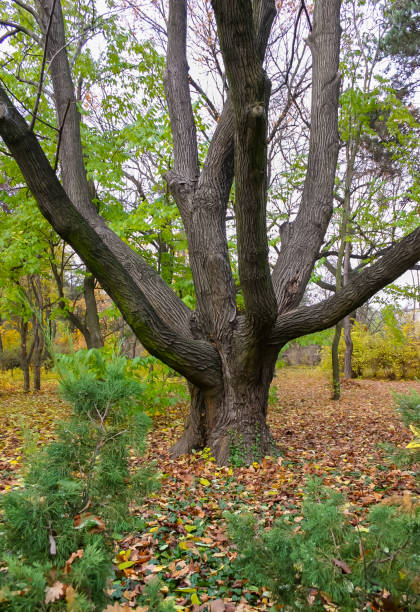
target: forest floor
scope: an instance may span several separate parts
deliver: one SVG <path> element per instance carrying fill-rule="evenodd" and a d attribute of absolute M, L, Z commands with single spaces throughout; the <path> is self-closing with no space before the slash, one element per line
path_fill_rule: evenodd
<path fill-rule="evenodd" d="M 116 562 L 131 560 L 133 565 L 117 571 L 114 587 L 115 606 L 107 608 L 117 611 L 135 609 L 136 596 L 151 577 L 158 575 L 163 579 L 163 592 L 175 596 L 180 609 L 196 612 L 207 609 L 211 612 L 269 610 L 272 604 L 269 593 L 239 578 L 233 563 L 238 553 L 229 544 L 223 511 L 249 510 L 270 526 L 277 517 L 287 514 L 297 524 L 301 519 L 301 507 L 305 483 L 310 476 L 320 476 L 325 484 L 345 494 L 359 509 L 361 516 L 371 505 L 395 494 L 402 495 L 415 489 L 414 473 L 398 469 L 387 462 L 379 443 L 388 442 L 404 447 L 412 437 L 396 415 L 393 406 L 393 392 L 420 391 L 420 382 L 362 380 L 344 381 L 341 400 L 332 402 L 328 377 L 317 369 L 283 368 L 277 374 L 269 414 L 270 428 L 283 454 L 279 458 L 269 457 L 249 467 L 218 467 L 206 451 L 174 460 L 169 459 L 168 449 L 181 433 L 187 409 L 181 405 L 169 408 L 164 414 L 155 415 L 146 458 L 133 458 L 133 464 L 155 461 L 162 476 L 162 489 L 142 506 L 132 510 L 139 515 L 138 532 L 118 541 Z M 55 383 L 49 380 L 40 393 L 23 394 L 12 382 L 0 389 L 0 493 L 21 485 L 22 445 L 26 427 L 39 433 L 38 444 L 46 443 L 53 437 L 55 420 L 66 416 L 68 408 L 58 397 Z M 327 599 L 325 609 L 337 609 Z M 235 455 L 236 464 L 240 462 L 240 452 Z"/>

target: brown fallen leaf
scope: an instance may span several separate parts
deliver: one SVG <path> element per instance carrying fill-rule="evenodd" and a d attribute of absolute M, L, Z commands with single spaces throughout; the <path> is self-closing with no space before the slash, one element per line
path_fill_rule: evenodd
<path fill-rule="evenodd" d="M 225 607 L 226 609 L 225 602 L 221 599 L 217 599 L 210 602 L 210 612 L 225 612 Z"/>
<path fill-rule="evenodd" d="M 84 551 L 83 549 L 78 549 L 77 552 L 73 552 L 68 560 L 66 561 L 64 569 L 64 574 L 68 574 L 70 572 L 71 566 L 75 559 L 80 558 L 80 559 L 83 557 Z"/>
<path fill-rule="evenodd" d="M 61 582 L 57 581 L 50 587 L 46 587 L 45 592 L 46 592 L 45 603 L 47 604 L 59 600 L 64 596 L 65 592 L 65 584 Z"/>
<path fill-rule="evenodd" d="M 88 533 L 93 533 L 105 530 L 105 524 L 103 520 L 99 517 L 89 512 L 84 512 L 86 513 L 79 514 L 74 517 L 74 525 L 75 529 L 81 529 L 88 525 L 92 525 L 94 527 Z"/>
<path fill-rule="evenodd" d="M 343 573 L 348 574 L 352 573 L 350 568 L 346 562 L 338 559 L 333 559 L 333 564 L 337 567 L 341 569 L 342 569 Z"/>

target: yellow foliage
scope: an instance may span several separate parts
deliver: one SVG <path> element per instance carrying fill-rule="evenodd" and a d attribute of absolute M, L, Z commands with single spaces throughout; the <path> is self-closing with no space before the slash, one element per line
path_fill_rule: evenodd
<path fill-rule="evenodd" d="M 372 334 L 365 325 L 355 322 L 352 330 L 353 352 L 352 367 L 357 376 L 365 378 L 412 379 L 420 376 L 420 339 L 416 334 L 413 324 L 409 323 L 405 325 L 400 329 L 396 330 L 387 324 L 382 331 Z M 321 368 L 326 371 L 331 371 L 331 347 L 323 347 L 321 355 Z M 339 353 L 340 367 L 343 369 L 345 345 L 343 335 L 339 347 Z"/>
<path fill-rule="evenodd" d="M 420 449 L 420 428 L 415 427 L 414 425 L 410 424 L 410 428 L 416 437 L 416 438 L 407 445 L 406 448 L 413 449 Z"/>
<path fill-rule="evenodd" d="M 5 350 L 10 350 L 14 348 L 19 347 L 20 343 L 20 339 L 19 334 L 17 330 L 11 328 L 7 328 L 4 326 L 0 326 L 0 332 L 2 340 L 3 348 Z"/>

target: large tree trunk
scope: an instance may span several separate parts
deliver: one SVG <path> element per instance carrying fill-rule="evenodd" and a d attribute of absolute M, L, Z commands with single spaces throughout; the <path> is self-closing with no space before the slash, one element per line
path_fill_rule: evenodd
<path fill-rule="evenodd" d="M 175 457 L 198 448 L 209 447 L 218 464 L 226 464 L 232 459 L 231 454 L 235 453 L 246 463 L 272 453 L 275 445 L 266 421 L 269 389 L 273 378 L 276 356 L 270 351 L 252 370 L 252 375 L 242 362 L 224 360 L 223 377 L 223 386 L 216 390 L 212 389 L 204 391 L 190 384 L 191 408 L 185 427 L 184 433 L 171 450 L 171 454 Z"/>

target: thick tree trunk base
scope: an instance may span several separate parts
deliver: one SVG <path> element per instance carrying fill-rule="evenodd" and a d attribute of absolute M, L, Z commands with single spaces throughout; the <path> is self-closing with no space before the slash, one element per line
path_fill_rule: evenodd
<path fill-rule="evenodd" d="M 223 465 L 231 464 L 240 465 L 246 465 L 266 455 L 273 455 L 276 451 L 276 446 L 266 421 L 268 392 L 271 376 L 267 376 L 258 384 L 247 381 L 243 381 L 234 387 L 230 386 L 222 392 L 212 394 L 201 391 L 195 387 L 191 387 L 191 410 L 182 436 L 170 450 L 170 454 L 174 458 L 200 448 L 209 447 L 218 464 Z"/>

